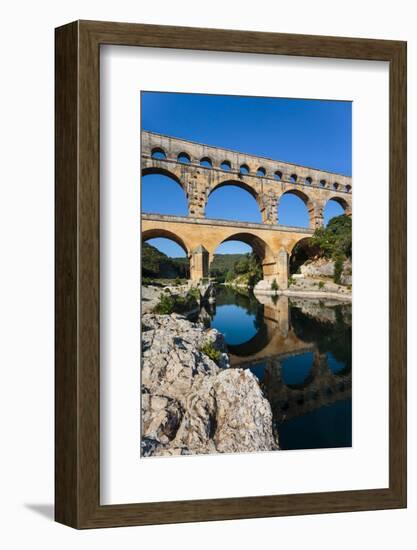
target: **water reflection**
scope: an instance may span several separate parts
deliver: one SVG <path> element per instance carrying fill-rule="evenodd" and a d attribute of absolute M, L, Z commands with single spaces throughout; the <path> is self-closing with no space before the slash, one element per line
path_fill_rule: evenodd
<path fill-rule="evenodd" d="M 232 367 L 249 368 L 258 378 L 265 395 L 270 402 L 281 449 L 297 449 L 351 446 L 351 306 L 335 302 L 301 299 L 291 300 L 287 297 L 255 296 L 247 292 L 237 292 L 227 287 L 219 287 L 216 305 L 200 312 L 206 323 L 222 332 L 226 338 Z"/>

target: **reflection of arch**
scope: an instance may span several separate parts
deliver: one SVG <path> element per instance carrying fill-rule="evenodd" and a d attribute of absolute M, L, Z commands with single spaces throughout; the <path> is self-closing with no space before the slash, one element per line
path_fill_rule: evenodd
<path fill-rule="evenodd" d="M 309 219 L 309 227 L 314 227 L 314 205 L 312 201 L 308 195 L 299 189 L 289 189 L 282 194 L 279 199 L 278 204 L 278 213 L 279 211 L 280 203 L 283 196 L 288 195 L 294 195 L 298 197 L 304 204 L 306 206 Z M 278 222 L 279 224 L 279 219 Z"/>
<path fill-rule="evenodd" d="M 191 250 L 188 244 L 176 234 L 164 229 L 150 229 L 142 232 L 142 242 L 145 242 L 151 239 L 156 238 L 166 238 L 172 240 L 182 248 L 186 254 L 187 257 L 189 258 L 191 254 Z"/>
<path fill-rule="evenodd" d="M 261 326 L 255 335 L 249 340 L 240 344 L 232 345 L 229 344 L 227 345 L 229 353 L 238 357 L 246 357 L 261 352 L 269 342 L 273 336 L 268 329 L 267 325 L 263 322 Z"/>

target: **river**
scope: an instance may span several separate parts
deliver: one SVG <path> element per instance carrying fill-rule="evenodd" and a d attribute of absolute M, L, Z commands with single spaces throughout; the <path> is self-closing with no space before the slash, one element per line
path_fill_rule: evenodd
<path fill-rule="evenodd" d="M 252 292 L 238 291 L 220 285 L 217 289 L 216 305 L 201 310 L 200 316 L 207 324 L 223 333 L 227 343 L 232 367 L 248 368 L 257 376 L 264 394 L 271 404 L 274 421 L 274 428 L 278 434 L 280 448 L 284 450 L 345 447 L 352 446 L 351 305 L 327 300 L 295 299 L 284 297 L 254 296 Z"/>

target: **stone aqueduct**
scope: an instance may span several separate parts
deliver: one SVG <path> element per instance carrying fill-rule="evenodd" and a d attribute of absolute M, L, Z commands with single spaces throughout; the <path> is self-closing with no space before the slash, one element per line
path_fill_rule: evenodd
<path fill-rule="evenodd" d="M 190 260 L 190 278 L 195 281 L 208 277 L 210 263 L 218 246 L 227 240 L 239 240 L 249 244 L 262 261 L 264 280 L 276 279 L 281 289 L 286 288 L 288 279 L 288 260 L 292 250 L 297 242 L 312 235 L 314 229 L 323 225 L 323 213 L 326 203 L 332 199 L 341 205 L 347 215 L 352 214 L 352 183 L 350 177 L 275 160 L 246 154 L 150 132 L 142 131 L 141 175 L 161 174 L 172 178 L 184 190 L 188 205 L 188 216 L 184 217 L 155 214 L 142 214 L 142 240 L 158 237 L 171 238 L 184 249 Z M 262 223 L 252 223 L 205 219 L 205 209 L 210 194 L 215 190 L 228 185 L 237 186 L 249 192 L 256 200 L 261 213 Z M 310 224 L 309 229 L 288 227 L 279 224 L 277 206 L 281 197 L 286 194 L 293 194 L 302 199 L 308 209 Z"/>

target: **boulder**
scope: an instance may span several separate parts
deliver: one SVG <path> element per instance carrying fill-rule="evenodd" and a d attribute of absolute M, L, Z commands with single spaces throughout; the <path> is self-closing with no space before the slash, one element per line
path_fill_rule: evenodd
<path fill-rule="evenodd" d="M 272 413 L 269 403 L 263 395 L 256 377 L 251 372 L 240 369 L 231 369 L 223 336 L 214 329 L 205 329 L 201 323 L 192 323 L 180 315 L 165 315 L 145 314 L 142 320 L 143 329 L 142 334 L 142 441 L 141 448 L 142 456 L 239 452 L 274 450 L 278 448 L 272 429 Z M 218 364 L 200 350 L 208 345 L 219 352 Z"/>

